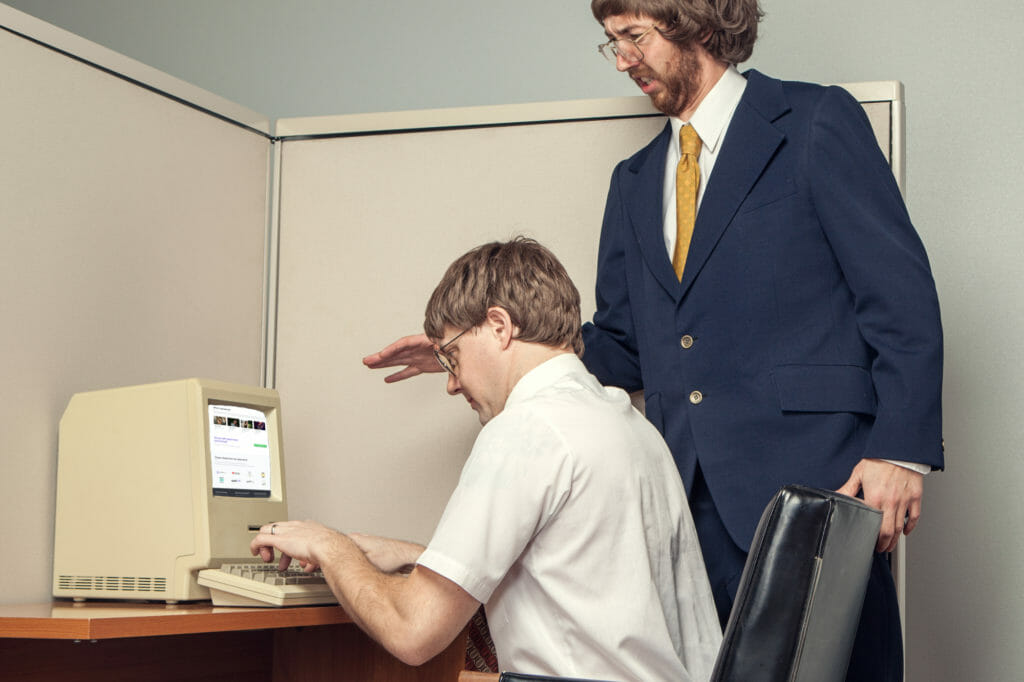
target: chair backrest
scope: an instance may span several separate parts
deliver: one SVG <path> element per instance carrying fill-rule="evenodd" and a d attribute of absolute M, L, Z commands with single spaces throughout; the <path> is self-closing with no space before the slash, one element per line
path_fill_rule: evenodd
<path fill-rule="evenodd" d="M 881 513 L 860 501 L 834 492 L 799 486 L 787 486 L 777 493 L 762 515 L 743 573 L 712 677 L 710 682 L 840 682 L 844 680 L 860 616 L 873 555 L 881 523 Z"/>

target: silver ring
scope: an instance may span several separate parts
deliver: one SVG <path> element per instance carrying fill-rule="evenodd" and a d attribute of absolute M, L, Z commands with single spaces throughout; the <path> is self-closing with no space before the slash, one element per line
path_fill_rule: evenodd
<path fill-rule="evenodd" d="M 272 524 L 270 534 L 275 535 L 276 533 L 276 525 L 278 524 Z"/>

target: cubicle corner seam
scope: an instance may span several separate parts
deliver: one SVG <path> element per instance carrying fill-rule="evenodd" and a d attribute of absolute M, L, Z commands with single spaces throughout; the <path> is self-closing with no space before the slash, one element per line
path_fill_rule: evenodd
<path fill-rule="evenodd" d="M 87 66 L 146 90 L 171 100 L 179 104 L 201 112 L 270 140 L 269 127 L 265 130 L 184 98 L 169 91 L 92 60 L 29 34 L 11 26 L 0 24 L 0 29 L 19 38 L 23 39 Z"/>

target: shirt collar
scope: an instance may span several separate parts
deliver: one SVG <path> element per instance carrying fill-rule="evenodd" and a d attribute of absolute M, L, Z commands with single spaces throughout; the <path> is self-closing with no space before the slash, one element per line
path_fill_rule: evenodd
<path fill-rule="evenodd" d="M 747 81 L 734 65 L 730 65 L 700 104 L 688 123 L 693 126 L 701 140 L 703 147 L 712 153 L 716 152 L 734 111 L 742 97 Z M 687 123 L 676 117 L 670 117 L 673 134 L 672 144 L 678 155 L 679 139 L 679 131 Z"/>
<path fill-rule="evenodd" d="M 535 367 L 528 372 L 517 382 L 506 401 L 505 407 L 526 400 L 563 377 L 580 373 L 587 374 L 587 370 L 578 356 L 569 352 L 555 356 Z"/>

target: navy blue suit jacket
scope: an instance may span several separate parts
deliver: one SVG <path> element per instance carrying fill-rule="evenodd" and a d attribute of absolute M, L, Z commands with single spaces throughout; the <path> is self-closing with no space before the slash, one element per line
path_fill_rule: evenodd
<path fill-rule="evenodd" d="M 740 547 L 747 550 L 760 515 L 773 493 L 784 484 L 799 483 L 834 489 L 843 484 L 861 458 L 895 459 L 942 467 L 941 428 L 942 336 L 936 292 L 924 248 L 911 223 L 890 168 L 880 151 L 862 107 L 842 88 L 780 81 L 750 70 L 746 90 L 736 110 L 703 197 L 682 282 L 676 280 L 663 239 L 662 191 L 669 127 L 642 150 L 615 167 L 600 240 L 595 317 L 584 328 L 585 364 L 603 383 L 645 392 L 647 416 L 665 436 L 689 492 L 698 460 L 725 526 Z"/>

